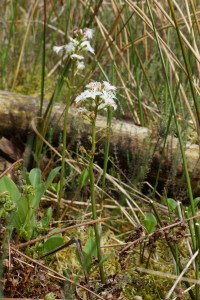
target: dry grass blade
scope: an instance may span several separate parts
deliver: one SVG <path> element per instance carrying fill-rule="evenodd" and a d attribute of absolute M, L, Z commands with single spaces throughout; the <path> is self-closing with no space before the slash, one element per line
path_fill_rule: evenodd
<path fill-rule="evenodd" d="M 38 0 L 33 4 L 31 11 L 31 13 L 29 18 L 28 23 L 24 37 L 22 46 L 20 54 L 17 65 L 12 86 L 12 90 L 14 89 L 19 72 L 20 66 L 24 52 L 25 47 L 29 32 L 31 24 L 31 22 L 32 20 L 37 7 L 40 1 Z"/>
<path fill-rule="evenodd" d="M 127 2 L 130 6 L 141 19 L 146 25 L 150 30 L 149 32 L 146 28 L 146 32 L 148 38 L 149 37 L 154 41 L 155 41 L 154 37 L 154 33 L 152 25 L 150 20 L 146 14 L 136 5 L 135 4 L 128 1 Z M 160 41 L 161 45 L 164 49 L 166 48 L 168 52 L 169 52 L 171 56 L 179 67 L 185 72 L 186 72 L 183 66 L 179 60 L 175 55 L 171 49 L 170 48 L 170 47 L 163 39 L 159 34 L 158 37 Z M 140 41 L 136 40 L 135 39 L 134 43 L 138 43 Z M 129 47 L 132 45 L 130 44 L 125 47 Z M 143 41 L 143 38 L 142 39 Z"/>
<path fill-rule="evenodd" d="M 200 62 L 200 55 L 198 49 L 195 44 L 195 48 L 191 46 L 191 44 L 183 33 L 184 32 L 180 31 L 181 36 L 183 39 L 183 40 L 188 47 L 191 51 L 198 62 L 199 64 Z M 157 5 L 164 15 L 168 20 L 173 27 L 175 27 L 175 25 L 173 21 L 170 17 L 168 13 L 166 13 L 166 12 L 157 0 L 155 0 L 155 4 Z M 187 28 L 190 28 L 189 24 L 187 22 L 186 25 L 187 23 Z M 194 42 L 194 39 L 193 40 Z"/>
<path fill-rule="evenodd" d="M 200 24 L 198 20 L 198 16 L 199 12 L 197 10 L 196 12 L 194 1 L 192 0 L 190 0 L 192 10 L 194 18 L 195 18 L 195 21 L 199 36 L 200 38 Z"/>
<path fill-rule="evenodd" d="M 197 128 L 198 125 L 193 112 L 192 109 L 190 102 L 187 98 L 183 85 L 180 82 L 179 88 L 180 90 L 179 95 L 180 93 L 180 98 L 184 103 L 185 101 L 186 106 L 188 110 L 192 121 L 195 127 Z M 165 47 L 164 49 L 165 53 L 168 59 L 169 65 L 170 63 L 171 71 L 172 71 L 174 76 L 177 83 L 178 85 L 180 80 L 178 72 L 177 72 L 172 58 L 171 57 L 170 53 L 168 53 L 168 51 Z"/>
<path fill-rule="evenodd" d="M 177 83 L 179 82 L 179 75 L 175 69 L 174 62 L 186 73 L 185 69 L 173 52 L 170 48 L 168 44 L 159 36 L 158 36 L 164 51 L 167 57 L 173 72 Z M 196 128 L 197 128 L 197 123 L 193 112 L 189 100 L 188 100 L 183 87 L 181 83 L 180 85 L 180 91 L 181 95 L 180 99 L 183 99 L 187 107 L 190 114 L 191 119 Z M 140 17 L 146 25 L 147 26 L 152 30 L 153 30 L 152 26 L 150 21 L 143 11 L 131 1 L 127 1 L 127 2 L 135 11 Z M 192 47 L 190 43 L 185 36 L 181 33 L 184 40 L 187 45 L 194 55 L 196 59 L 196 63 L 198 67 L 199 65 L 199 59 L 200 57 L 198 49 L 196 46 L 195 38 L 193 38 L 194 46 L 195 44 L 194 48 Z M 160 2 L 154 0 L 156 7 L 160 10 L 163 15 L 174 28 L 174 23 L 167 12 L 164 9 Z M 150 38 L 154 40 L 154 39 L 151 33 L 147 31 L 147 34 Z M 188 23 L 186 23 L 188 28 L 190 28 Z M 188 18 L 191 16 L 189 13 Z M 181 22 L 181 19 L 179 19 L 179 22 Z"/>
<path fill-rule="evenodd" d="M 197 250 L 194 254 L 193 256 L 188 262 L 183 270 L 177 278 L 172 287 L 168 293 L 165 298 L 165 300 L 168 300 L 171 296 L 178 283 L 180 282 L 184 274 L 188 269 L 190 265 L 195 259 L 197 256 L 199 252 L 199 250 Z M 199 282 L 198 283 L 199 285 Z"/>
<path fill-rule="evenodd" d="M 165 273 L 160 271 L 157 271 L 153 270 L 140 267 L 137 267 L 136 270 L 142 273 L 150 274 L 161 277 L 166 278 L 172 279 L 176 279 L 180 278 L 179 279 L 180 281 L 184 281 L 189 283 L 196 284 L 200 285 L 200 280 L 198 280 L 186 277 L 182 276 L 184 277 L 179 278 L 179 276 L 174 275 L 169 273 Z"/>

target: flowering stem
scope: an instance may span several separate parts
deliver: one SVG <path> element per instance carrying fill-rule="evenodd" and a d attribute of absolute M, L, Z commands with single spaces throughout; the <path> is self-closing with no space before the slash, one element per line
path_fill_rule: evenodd
<path fill-rule="evenodd" d="M 63 195 L 63 191 L 65 175 L 65 160 L 66 152 L 67 134 L 68 117 L 68 113 L 70 104 L 70 97 L 69 97 L 66 103 L 64 115 L 64 120 L 63 137 L 63 142 L 62 155 L 61 172 L 60 187 L 58 197 L 57 214 L 56 212 L 57 218 L 58 219 L 59 217 L 60 206 L 62 195 Z"/>
<path fill-rule="evenodd" d="M 57 210 L 56 214 L 57 216 L 57 220 L 59 217 L 60 205 L 63 193 L 64 184 L 65 178 L 65 161 L 66 155 L 67 139 L 67 135 L 68 117 L 68 113 L 71 102 L 71 96 L 73 85 L 74 66 L 72 62 L 72 72 L 71 85 L 69 85 L 69 93 L 67 98 L 66 103 L 64 114 L 63 134 L 63 140 L 62 157 L 61 170 L 60 187 L 58 197 Z"/>
<path fill-rule="evenodd" d="M 110 136 L 111 125 L 112 113 L 112 108 L 116 110 L 117 106 L 114 99 L 116 99 L 115 92 L 115 87 L 111 85 L 107 81 L 103 81 L 103 83 L 97 82 L 92 82 L 86 85 L 86 90 L 76 97 L 75 102 L 81 105 L 89 106 L 90 110 L 92 107 L 92 112 L 88 115 L 86 115 L 90 121 L 92 128 L 92 144 L 90 157 L 89 162 L 89 176 L 90 180 L 91 202 L 93 219 L 96 220 L 97 218 L 96 208 L 95 193 L 94 187 L 95 185 L 95 180 L 93 168 L 94 162 L 94 157 L 96 149 L 96 124 L 97 114 L 100 110 L 104 109 L 108 109 L 108 117 L 107 121 L 108 125 L 108 129 L 107 140 L 105 148 L 105 155 L 103 177 L 103 186 L 105 186 L 105 182 L 108 159 L 109 148 Z M 102 283 L 106 281 L 103 265 L 101 247 L 101 234 L 100 224 L 94 224 L 95 235 L 100 274 Z"/>
<path fill-rule="evenodd" d="M 97 111 L 97 107 L 94 113 L 94 116 L 91 121 L 92 129 L 92 142 L 91 155 L 89 163 L 89 168 L 90 184 L 91 196 L 91 200 L 92 210 L 93 220 L 96 220 L 97 218 L 96 208 L 95 191 L 94 187 L 95 185 L 95 179 L 93 170 L 94 156 L 96 148 L 96 125 Z M 98 258 L 100 275 L 102 283 L 105 283 L 105 275 L 103 267 L 103 264 L 101 263 L 102 257 L 101 244 L 101 240 L 98 223 L 95 223 L 94 226 L 95 235 L 97 250 L 97 254 Z"/>
<path fill-rule="evenodd" d="M 40 131 L 45 138 L 47 131 L 47 130 L 49 126 L 51 116 L 55 101 L 59 99 L 64 85 L 64 80 L 66 77 L 68 72 L 71 65 L 71 61 L 72 60 L 68 59 L 65 64 L 64 70 L 63 71 L 59 79 L 55 90 L 52 95 L 48 105 L 45 111 L 43 116 L 43 120 L 41 124 L 39 125 L 41 126 Z M 37 161 L 39 161 L 41 156 L 43 145 L 43 141 L 40 140 L 38 136 L 37 135 L 35 142 L 35 155 L 37 159 Z"/>

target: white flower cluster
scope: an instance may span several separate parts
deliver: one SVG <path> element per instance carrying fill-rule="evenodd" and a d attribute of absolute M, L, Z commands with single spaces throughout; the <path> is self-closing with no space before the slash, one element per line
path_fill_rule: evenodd
<path fill-rule="evenodd" d="M 85 52 L 89 52 L 93 54 L 95 54 L 94 50 L 91 45 L 90 43 L 90 39 L 92 39 L 93 35 L 93 30 L 88 28 L 84 28 L 86 29 L 75 30 L 74 33 L 74 38 L 70 37 L 70 41 L 67 45 L 59 46 L 54 46 L 52 50 L 58 54 L 64 55 L 62 54 L 65 53 L 69 55 L 70 55 L 71 59 L 76 60 L 76 65 L 78 70 L 81 70 L 85 68 L 84 60 L 84 56 L 80 54 Z"/>
<path fill-rule="evenodd" d="M 85 105 L 91 107 L 98 107 L 98 110 L 107 109 L 105 108 L 112 107 L 115 111 L 117 108 L 117 104 L 116 104 L 114 99 L 116 99 L 115 93 L 116 87 L 112 85 L 108 82 L 107 81 L 103 81 L 103 83 L 97 82 L 92 82 L 87 85 L 86 86 L 86 90 L 80 94 L 80 95 L 75 98 L 75 102 L 79 105 Z"/>

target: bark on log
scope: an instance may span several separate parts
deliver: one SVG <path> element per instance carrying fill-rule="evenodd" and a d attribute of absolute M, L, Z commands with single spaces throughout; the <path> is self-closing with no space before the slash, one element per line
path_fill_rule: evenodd
<path fill-rule="evenodd" d="M 168 137 L 167 143 L 163 155 L 161 155 L 162 149 L 162 143 L 159 143 L 159 136 L 147 128 L 140 127 L 130 122 L 113 119 L 111 139 L 111 154 L 116 152 L 122 168 L 126 165 L 127 168 L 140 168 L 149 165 L 151 177 L 155 175 L 158 169 L 158 165 L 161 163 L 161 178 L 165 179 L 172 179 L 178 182 L 182 189 L 185 184 L 178 139 L 174 137 Z M 32 97 L 4 91 L 0 91 L 0 135 L 8 138 L 12 136 L 26 136 L 31 130 L 31 120 L 37 116 L 39 111 L 39 100 Z M 69 115 L 68 137 L 73 142 L 77 140 L 84 144 L 88 144 L 88 137 L 90 134 L 89 124 L 81 118 L 79 114 L 75 108 L 70 108 Z M 195 189 L 195 194 L 200 193 L 199 179 L 200 181 L 200 163 L 199 146 L 194 144 L 185 144 L 185 152 L 188 162 L 188 167 L 192 184 Z M 55 104 L 52 114 L 51 122 L 51 126 L 56 127 L 57 132 L 62 130 L 62 126 L 63 122 L 61 117 L 64 107 L 62 104 Z M 106 118 L 99 115 L 96 128 L 100 129 L 106 127 Z M 132 156 L 132 166 L 128 166 L 128 161 L 127 156 Z M 46 101 L 44 107 L 49 103 Z M 182 178 L 182 184 L 180 178 Z"/>

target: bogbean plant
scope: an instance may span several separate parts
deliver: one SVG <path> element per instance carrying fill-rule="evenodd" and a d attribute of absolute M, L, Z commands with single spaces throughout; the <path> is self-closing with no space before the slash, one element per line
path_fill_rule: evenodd
<path fill-rule="evenodd" d="M 90 179 L 90 186 L 92 210 L 93 219 L 97 220 L 95 193 L 95 178 L 93 168 L 97 140 L 96 139 L 96 122 L 98 113 L 102 110 L 107 110 L 108 122 L 107 139 L 105 145 L 105 151 L 103 175 L 102 186 L 103 188 L 105 185 L 105 176 L 107 168 L 109 145 L 109 140 L 112 114 L 112 110 L 117 108 L 115 101 L 116 98 L 115 93 L 116 88 L 107 81 L 103 81 L 102 83 L 98 82 L 92 82 L 87 85 L 85 91 L 75 98 L 75 102 L 79 108 L 82 107 L 83 116 L 90 122 L 91 128 L 91 150 L 88 156 L 89 160 L 88 167 L 85 169 L 82 177 Z M 70 41 L 67 45 L 59 46 L 54 46 L 53 49 L 56 53 L 67 59 L 64 65 L 64 69 L 71 65 L 70 71 L 67 77 L 65 77 L 63 83 L 66 82 L 68 87 L 69 92 L 67 98 L 64 114 L 63 135 L 62 161 L 60 185 L 60 188 L 58 196 L 57 217 L 59 217 L 61 199 L 63 194 L 65 177 L 65 164 L 67 141 L 68 111 L 73 99 L 73 91 L 75 88 L 75 82 L 76 78 L 79 74 L 79 72 L 85 68 L 84 59 L 84 53 L 87 52 L 94 55 L 94 50 L 90 44 L 90 40 L 93 36 L 93 30 L 88 28 L 85 29 L 75 30 L 73 39 L 70 36 Z M 101 241 L 101 235 L 99 225 L 95 223 L 94 227 L 97 250 L 101 280 L 105 282 L 102 260 Z"/>
<path fill-rule="evenodd" d="M 82 114 L 83 112 L 83 117 L 89 121 L 91 126 L 91 149 L 88 155 L 89 160 L 88 167 L 86 170 L 86 173 L 88 171 L 90 182 L 90 192 L 92 211 L 93 219 L 96 220 L 97 218 L 96 206 L 95 191 L 95 186 L 94 163 L 94 158 L 96 151 L 96 146 L 97 140 L 96 136 L 97 132 L 96 128 L 96 124 L 98 113 L 102 110 L 107 110 L 108 118 L 110 115 L 110 109 L 116 109 L 117 107 L 115 100 L 116 99 L 115 92 L 116 88 L 105 80 L 103 83 L 97 82 L 92 82 L 87 85 L 85 91 L 76 97 L 75 101 L 78 107 L 83 106 Z M 99 225 L 95 222 L 94 227 L 95 235 L 99 265 L 100 274 L 102 282 L 105 282 L 105 277 L 103 268 L 103 264 L 101 262 L 103 258 L 101 248 L 101 234 Z M 104 173 L 105 174 L 106 172 L 108 156 L 108 153 L 105 153 Z M 106 144 L 106 148 L 105 150 L 109 148 L 109 138 Z M 103 184 L 105 184 L 105 180 L 103 176 Z M 110 122 L 111 125 L 111 119 Z"/>

